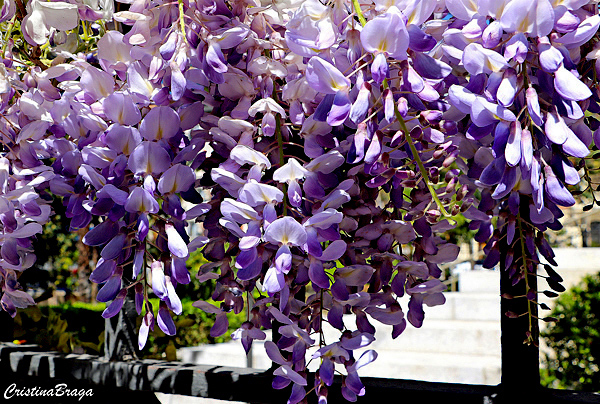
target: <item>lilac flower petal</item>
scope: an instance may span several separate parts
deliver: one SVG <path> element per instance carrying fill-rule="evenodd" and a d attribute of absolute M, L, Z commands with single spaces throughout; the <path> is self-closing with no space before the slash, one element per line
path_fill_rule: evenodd
<path fill-rule="evenodd" d="M 563 33 L 567 33 L 576 30 L 579 25 L 581 21 L 576 15 L 567 10 L 563 9 L 564 10 L 558 11 L 560 10 L 555 10 L 556 15 L 555 16 L 556 19 L 555 24 L 555 29 L 559 32 Z M 562 11 L 564 12 L 561 17 L 559 14 Z"/>
<path fill-rule="evenodd" d="M 101 258 L 98 263 L 94 271 L 90 275 L 89 279 L 93 282 L 99 284 L 104 282 L 115 272 L 116 268 L 116 262 L 113 260 L 105 260 Z"/>
<path fill-rule="evenodd" d="M 354 370 L 357 370 L 371 363 L 376 360 L 378 356 L 377 352 L 371 349 L 366 351 L 359 357 L 359 358 L 354 365 Z"/>
<path fill-rule="evenodd" d="M 589 41 L 598 30 L 600 26 L 600 16 L 595 13 L 594 14 L 582 21 L 581 22 L 576 30 L 570 32 L 559 38 L 558 42 L 566 45 L 570 49 L 578 47 Z"/>
<path fill-rule="evenodd" d="M 184 75 L 179 68 L 179 66 L 174 62 L 170 62 L 171 78 L 171 94 L 173 101 L 177 101 L 181 99 L 185 92 L 187 83 L 186 79 Z"/>
<path fill-rule="evenodd" d="M 331 242 L 327 248 L 323 252 L 323 254 L 318 258 L 323 261 L 334 261 L 339 259 L 345 254 L 347 246 L 343 240 L 336 240 Z"/>
<path fill-rule="evenodd" d="M 499 183 L 501 179 L 504 172 L 506 161 L 503 157 L 496 159 L 485 168 L 481 174 L 479 181 L 485 185 L 494 185 Z"/>
<path fill-rule="evenodd" d="M 351 102 L 348 95 L 347 91 L 339 91 L 334 95 L 333 103 L 329 112 L 327 116 L 326 122 L 331 126 L 338 126 L 342 124 L 346 120 L 349 115 L 351 107 Z"/>
<path fill-rule="evenodd" d="M 167 236 L 168 242 L 168 247 L 170 252 L 175 256 L 179 258 L 186 258 L 189 254 L 188 250 L 187 245 L 179 233 L 172 224 L 167 223 L 165 226 L 165 231 Z"/>
<path fill-rule="evenodd" d="M 280 376 L 274 376 L 273 378 L 272 385 L 273 389 L 279 390 L 284 388 L 288 386 L 291 382 L 292 381 L 288 379 Z"/>
<path fill-rule="evenodd" d="M 136 251 L 134 255 L 133 268 L 133 279 L 136 279 L 139 274 L 144 270 L 144 261 L 145 251 L 142 249 L 136 249 Z"/>
<path fill-rule="evenodd" d="M 213 41 L 208 47 L 206 54 L 206 61 L 207 65 L 211 67 L 216 73 L 226 73 L 228 69 L 225 59 L 220 46 L 218 43 Z"/>
<path fill-rule="evenodd" d="M 471 75 L 476 75 L 482 73 L 488 74 L 501 71 L 509 67 L 506 60 L 503 56 L 492 50 L 487 49 L 477 43 L 471 43 L 464 49 L 462 61 L 465 68 Z"/>
<path fill-rule="evenodd" d="M 269 169 L 271 168 L 271 164 L 268 158 L 262 153 L 242 144 L 239 144 L 232 149 L 230 154 L 230 158 L 236 162 L 241 165 L 247 164 L 254 165 L 261 165 Z"/>
<path fill-rule="evenodd" d="M 451 104 L 462 112 L 466 114 L 471 112 L 471 107 L 473 103 L 478 96 L 466 88 L 458 85 L 452 85 L 450 88 L 448 93 Z M 472 76 L 471 80 L 473 83 L 474 79 Z"/>
<path fill-rule="evenodd" d="M 375 57 L 371 66 L 371 74 L 374 80 L 377 84 L 381 84 L 385 79 L 389 77 L 389 68 L 386 57 L 384 53 L 378 53 Z"/>
<path fill-rule="evenodd" d="M 427 52 L 433 49 L 437 44 L 437 42 L 434 37 L 422 31 L 417 25 L 413 24 L 409 24 L 407 27 L 407 31 L 409 36 L 409 47 L 413 50 L 419 52 Z"/>
<path fill-rule="evenodd" d="M 216 317 L 215 322 L 211 328 L 210 332 L 210 336 L 214 338 L 215 337 L 219 337 L 227 332 L 229 326 L 229 322 L 227 316 L 225 312 L 220 312 Z"/>
<path fill-rule="evenodd" d="M 170 335 L 175 335 L 176 331 L 175 324 L 165 304 L 161 304 L 159 308 L 157 322 L 159 327 L 165 334 Z"/>
<path fill-rule="evenodd" d="M 517 86 L 517 75 L 514 69 L 507 69 L 504 73 L 496 94 L 496 97 L 500 105 L 507 107 L 512 105 L 514 99 L 518 89 Z"/>
<path fill-rule="evenodd" d="M 98 246 L 103 245 L 112 239 L 117 233 L 119 229 L 118 224 L 110 220 L 105 220 L 105 221 L 95 226 L 89 231 L 85 235 L 83 238 L 83 243 L 89 246 Z"/>
<path fill-rule="evenodd" d="M 167 170 L 161 177 L 158 183 L 158 189 L 161 194 L 180 192 L 188 190 L 195 182 L 196 178 L 194 173 L 191 167 L 181 164 L 176 164 Z"/>
<path fill-rule="evenodd" d="M 436 293 L 444 291 L 447 289 L 447 286 L 438 279 L 432 279 L 424 282 L 411 287 L 406 290 L 407 292 L 412 294 L 415 293 Z"/>
<path fill-rule="evenodd" d="M 101 314 L 103 318 L 109 318 L 113 317 L 118 314 L 121 309 L 123 305 L 125 296 L 128 290 L 123 289 L 105 310 Z"/>
<path fill-rule="evenodd" d="M 549 43 L 541 42 L 538 46 L 540 67 L 547 73 L 554 73 L 562 66 L 564 58 L 561 52 Z"/>
<path fill-rule="evenodd" d="M 516 121 L 516 117 L 513 112 L 499 105 L 491 103 L 482 97 L 477 97 L 473 102 L 471 106 L 471 118 L 474 124 L 481 127 L 493 124 L 498 120 L 510 122 Z"/>
<path fill-rule="evenodd" d="M 278 271 L 275 267 L 271 267 L 267 272 L 264 279 L 263 284 L 263 291 L 267 292 L 271 295 L 282 290 L 285 285 L 285 279 L 284 274 Z"/>
<path fill-rule="evenodd" d="M 318 237 L 318 233 L 317 228 L 313 227 L 306 226 L 305 223 L 305 227 L 307 234 L 307 242 L 304 248 L 307 253 L 317 258 L 321 257 L 323 252 L 321 244 Z"/>
<path fill-rule="evenodd" d="M 118 188 L 111 184 L 107 184 L 96 194 L 98 198 L 110 197 L 115 203 L 123 205 L 127 201 L 128 193 Z"/>
<path fill-rule="evenodd" d="M 542 127 L 543 120 L 539 104 L 538 96 L 537 92 L 533 87 L 529 87 L 526 91 L 526 98 L 528 110 L 530 116 L 535 124 Z"/>
<path fill-rule="evenodd" d="M 293 384 L 292 386 L 292 390 L 289 398 L 287 402 L 289 404 L 296 404 L 302 401 L 306 395 L 306 393 L 305 388 L 298 384 Z"/>
<path fill-rule="evenodd" d="M 500 199 L 509 194 L 517 183 L 518 178 L 516 166 L 515 168 L 507 166 L 504 171 L 503 175 L 499 183 L 492 194 L 493 199 Z"/>
<path fill-rule="evenodd" d="M 261 273 L 262 269 L 262 265 L 263 263 L 261 258 L 257 257 L 254 261 L 248 264 L 245 268 L 238 270 L 237 275 L 240 280 L 250 280 L 255 278 Z"/>
<path fill-rule="evenodd" d="M 350 87 L 350 82 L 335 66 L 321 58 L 314 56 L 308 62 L 306 69 L 306 79 L 309 85 L 315 90 L 324 94 L 335 94 L 340 91 L 347 91 Z"/>
<path fill-rule="evenodd" d="M 405 60 L 407 57 L 406 53 L 409 43 L 409 35 L 403 18 L 399 10 L 394 6 L 388 8 L 386 13 L 379 15 L 367 22 L 361 31 L 360 36 L 361 42 L 365 50 L 370 53 L 385 52 L 392 57 L 399 60 Z"/>
<path fill-rule="evenodd" d="M 532 165 L 533 157 L 533 147 L 531 134 L 528 129 L 524 129 L 521 133 L 521 163 L 522 167 L 524 167 L 528 170 L 530 170 Z"/>
<path fill-rule="evenodd" d="M 180 128 L 180 121 L 179 117 L 175 111 L 169 107 L 159 106 L 150 110 L 143 119 L 139 128 L 142 137 L 147 140 L 155 140 L 168 139 L 176 135 Z"/>
<path fill-rule="evenodd" d="M 159 207 L 158 203 L 154 197 L 146 189 L 139 187 L 135 187 L 131 193 L 130 193 L 124 206 L 125 210 L 132 213 L 141 212 L 156 213 L 159 211 Z"/>
<path fill-rule="evenodd" d="M 575 201 L 573 197 L 560 180 L 556 176 L 550 166 L 544 167 L 545 180 L 545 187 L 546 193 L 550 200 L 561 206 L 571 206 L 575 204 Z"/>
<path fill-rule="evenodd" d="M 365 393 L 365 387 L 361 381 L 357 373 L 355 371 L 353 372 L 348 372 L 348 374 L 345 380 L 346 386 L 349 389 L 357 395 L 362 397 Z"/>
<path fill-rule="evenodd" d="M 572 156 L 582 158 L 586 157 L 590 153 L 588 147 L 569 129 L 571 128 L 567 128 L 567 137 L 566 141 L 562 144 L 562 148 L 564 152 Z"/>
<path fill-rule="evenodd" d="M 268 356 L 273 362 L 278 364 L 281 365 L 288 365 L 289 361 L 285 360 L 281 354 L 281 353 L 277 347 L 277 345 L 271 341 L 266 341 L 264 344 L 265 350 Z"/>
<path fill-rule="evenodd" d="M 365 156 L 365 163 L 372 164 L 376 162 L 379 158 L 381 154 L 382 150 L 382 141 L 383 133 L 378 131 L 374 134 L 370 144 L 366 151 Z"/>
<path fill-rule="evenodd" d="M 276 220 L 270 224 L 264 235 L 265 240 L 273 244 L 284 244 L 288 245 L 301 246 L 305 244 L 307 240 L 307 235 L 303 226 L 291 217 L 287 216 Z"/>
<path fill-rule="evenodd" d="M 307 382 L 304 377 L 303 377 L 295 371 L 288 365 L 282 365 L 273 372 L 273 375 L 277 376 L 281 376 L 290 379 L 294 383 L 301 386 L 306 386 Z"/>
<path fill-rule="evenodd" d="M 432 264 L 441 264 L 451 262 L 455 260 L 458 256 L 459 252 L 459 248 L 457 245 L 450 243 L 445 243 L 437 246 L 437 253 L 428 257 L 427 261 Z"/>
<path fill-rule="evenodd" d="M 280 246 L 276 254 L 275 259 L 275 266 L 277 270 L 281 273 L 288 273 L 291 268 L 292 262 L 292 255 L 288 246 L 284 244 L 284 245 Z"/>
<path fill-rule="evenodd" d="M 403 73 L 404 85 L 407 90 L 411 92 L 418 93 L 422 91 L 425 87 L 425 82 L 421 76 L 409 65 L 404 69 L 403 68 Z"/>
<path fill-rule="evenodd" d="M 152 289 L 154 293 L 158 298 L 162 300 L 166 297 L 168 293 L 167 289 L 165 276 L 163 270 L 163 266 L 162 262 L 158 261 L 154 261 L 151 265 L 151 277 Z"/>
<path fill-rule="evenodd" d="M 144 141 L 135 148 L 128 160 L 128 168 L 136 174 L 138 175 L 149 174 L 159 174 L 165 172 L 169 167 L 171 163 L 171 158 L 165 149 L 157 143 L 153 142 Z"/>
<path fill-rule="evenodd" d="M 568 100 L 578 101 L 587 99 L 592 95 L 591 90 L 572 73 L 562 66 L 555 72 L 554 83 L 554 88 L 562 97 Z"/>
<path fill-rule="evenodd" d="M 236 258 L 236 267 L 242 269 L 246 268 L 255 261 L 258 257 L 257 249 L 255 248 L 256 247 L 240 251 Z"/>
<path fill-rule="evenodd" d="M 502 36 L 503 32 L 500 22 L 497 20 L 490 23 L 484 30 L 481 37 L 483 46 L 488 49 L 492 49 L 499 45 L 502 40 Z"/>
<path fill-rule="evenodd" d="M 554 11 L 552 5 L 549 0 L 513 0 L 506 5 L 500 19 L 504 31 L 508 33 L 519 32 L 531 34 L 532 37 L 542 37 L 548 35 L 552 30 L 554 26 Z"/>
<path fill-rule="evenodd" d="M 366 265 L 352 265 L 341 268 L 337 268 L 335 274 L 336 278 L 343 279 L 345 284 L 349 286 L 364 286 L 370 279 L 374 271 L 373 267 Z"/>
<path fill-rule="evenodd" d="M 334 372 L 334 365 L 333 361 L 326 359 L 324 359 L 319 369 L 319 376 L 322 381 L 328 386 L 331 386 L 333 382 Z"/>
<path fill-rule="evenodd" d="M 367 82 L 362 84 L 357 97 L 350 110 L 349 117 L 354 123 L 358 123 L 363 121 L 366 117 L 367 112 L 369 107 L 369 101 L 371 93 L 371 85 Z"/>
<path fill-rule="evenodd" d="M 103 100 L 103 106 L 104 112 L 108 119 L 112 120 L 113 122 L 117 122 L 121 125 L 128 125 L 130 126 L 135 125 L 140 122 L 141 116 L 139 108 L 135 104 L 131 95 L 121 92 L 114 92 Z"/>
<path fill-rule="evenodd" d="M 335 94 L 327 94 L 321 101 L 317 107 L 312 117 L 316 121 L 325 122 L 333 104 L 333 101 L 335 97 Z"/>
<path fill-rule="evenodd" d="M 452 72 L 452 68 L 447 64 L 423 53 L 415 52 L 412 57 L 413 65 L 415 70 L 423 77 L 429 79 L 438 80 L 442 79 L 446 77 Z"/>
<path fill-rule="evenodd" d="M 172 275 L 175 280 L 179 283 L 184 284 L 188 284 L 191 280 L 189 272 L 186 265 L 186 260 L 175 256 L 172 258 L 171 269 Z"/>
<path fill-rule="evenodd" d="M 122 233 L 116 236 L 110 241 L 109 241 L 101 251 L 101 256 L 106 260 L 110 260 L 114 259 L 119 256 L 119 255 L 123 250 L 126 244 L 127 236 Z"/>
<path fill-rule="evenodd" d="M 287 195 L 291 206 L 296 207 L 300 207 L 302 202 L 302 190 L 300 186 L 297 181 L 293 180 L 289 182 Z"/>
<path fill-rule="evenodd" d="M 563 144 L 567 140 L 568 134 L 570 130 L 565 123 L 563 118 L 559 114 L 555 113 L 548 112 L 546 116 L 546 122 L 544 127 L 546 136 L 550 141 L 556 144 Z"/>
<path fill-rule="evenodd" d="M 509 135 L 505 151 L 505 155 L 506 163 L 510 166 L 514 166 L 518 165 L 521 159 L 521 134 L 522 130 L 521 127 L 520 122 L 513 122 L 510 126 L 510 135 Z"/>
<path fill-rule="evenodd" d="M 146 343 L 150 328 L 154 329 L 154 319 L 151 313 L 147 313 L 144 317 L 138 333 L 138 349 L 142 350 Z"/>
<path fill-rule="evenodd" d="M 104 285 L 98 292 L 97 297 L 96 295 L 96 300 L 102 302 L 106 302 L 114 299 L 118 293 L 121 288 L 121 276 L 115 273 Z"/>
<path fill-rule="evenodd" d="M 394 311 L 387 309 L 382 309 L 375 307 L 370 307 L 364 310 L 374 319 L 378 321 L 383 324 L 392 325 L 399 324 L 404 318 L 404 313 L 399 309 Z"/>
<path fill-rule="evenodd" d="M 326 275 L 321 261 L 317 259 L 311 259 L 311 261 L 308 272 L 311 281 L 316 285 L 323 289 L 328 289 L 330 285 L 329 277 Z"/>
<path fill-rule="evenodd" d="M 197 301 L 192 304 L 193 306 L 202 310 L 207 313 L 214 314 L 218 314 L 222 312 L 221 309 L 205 301 L 201 300 Z"/>

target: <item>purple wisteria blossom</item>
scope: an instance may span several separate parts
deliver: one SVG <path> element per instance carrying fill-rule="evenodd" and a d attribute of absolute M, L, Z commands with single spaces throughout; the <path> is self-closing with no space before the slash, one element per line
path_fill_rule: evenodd
<path fill-rule="evenodd" d="M 111 2 L 31 1 L 19 11 L 14 0 L 5 0 L 0 7 L 1 42 L 0 88 L 0 307 L 11 315 L 35 302 L 19 276 L 36 262 L 34 243 L 52 216 L 53 197 L 61 201 L 70 230 L 86 232 L 82 242 L 99 251 L 88 278 L 99 285 L 97 300 L 106 303 L 103 318 L 118 316 L 130 295 L 141 318 L 137 345 L 143 349 L 154 326 L 172 336 L 186 299 L 177 285 L 212 281 L 211 301 L 198 300 L 193 306 L 216 318 L 209 334 L 215 338 L 229 331 L 228 312 L 246 316 L 243 323 L 232 335 L 248 352 L 254 340 L 266 340 L 265 330 L 278 328 L 279 339 L 264 342 L 268 356 L 275 364 L 273 388 L 289 388 L 289 403 L 300 403 L 313 393 L 324 404 L 336 370 L 343 374 L 341 394 L 350 402 L 367 393 L 357 373 L 378 357 L 374 350 L 364 350 L 376 337 L 376 323 L 392 326 L 391 338 L 400 338 L 406 327 L 420 327 L 427 321 L 425 308 L 445 303 L 444 270 L 460 252 L 447 235 L 462 214 L 483 248 L 485 268 L 501 264 L 515 285 L 535 273 L 542 255 L 551 265 L 556 263 L 545 232 L 561 229 L 562 208 L 576 203 L 572 188 L 590 189 L 588 155 L 600 142 L 598 75 L 600 68 L 597 4 L 586 1 L 488 0 L 334 2 L 307 1 L 266 4 L 228 1 L 171 3 L 132 1 L 126 9 L 115 9 Z M 308 385 L 307 355 L 319 364 L 313 386 Z M 188 260 L 199 253 L 203 258 L 200 268 L 188 268 Z M 334 340 L 324 340 L 323 324 L 338 331 Z M 535 290 L 525 295 L 535 304 Z"/>

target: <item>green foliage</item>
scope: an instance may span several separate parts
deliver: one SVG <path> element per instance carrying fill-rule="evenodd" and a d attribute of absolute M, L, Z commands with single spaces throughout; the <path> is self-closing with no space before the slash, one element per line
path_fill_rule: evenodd
<path fill-rule="evenodd" d="M 14 339 L 25 342 L 39 344 L 43 349 L 69 353 L 73 352 L 78 353 L 101 354 L 104 340 L 104 320 L 100 315 L 105 308 L 105 304 L 91 304 L 79 302 L 57 306 L 31 306 L 23 310 L 18 311 L 15 321 Z M 231 339 L 231 332 L 240 327 L 245 318 L 244 313 L 236 314 L 228 313 L 229 331 L 224 335 L 216 338 L 210 337 L 210 331 L 215 319 L 215 315 L 207 314 L 201 310 L 191 305 L 196 300 L 187 299 L 182 301 L 183 313 L 174 318 L 177 328 L 177 334 L 173 336 L 165 335 L 157 326 L 149 335 L 149 343 L 140 356 L 146 358 L 176 360 L 176 349 L 180 347 L 196 346 L 201 344 L 226 342 Z M 158 299 L 151 299 L 152 306 L 156 308 L 160 305 Z M 216 303 L 208 299 L 211 304 Z"/>
<path fill-rule="evenodd" d="M 15 321 L 14 339 L 40 345 L 44 349 L 68 353 L 73 352 L 99 354 L 104 340 L 104 322 L 100 314 L 104 309 L 104 304 L 94 304 L 77 303 L 73 305 L 47 306 L 31 306 L 17 313 Z"/>
<path fill-rule="evenodd" d="M 581 284 L 564 293 L 559 297 L 551 315 L 559 320 L 550 326 L 541 336 L 553 351 L 554 355 L 544 357 L 545 368 L 542 372 L 542 383 L 549 387 L 589 391 L 600 391 L 600 274 L 584 277 Z"/>
<path fill-rule="evenodd" d="M 222 343 L 230 340 L 232 332 L 241 326 L 245 319 L 245 313 L 236 314 L 232 312 L 227 315 L 229 322 L 229 331 L 222 336 L 216 338 L 210 337 L 210 331 L 215 319 L 215 315 L 206 313 L 192 305 L 195 300 L 182 300 L 182 314 L 174 318 L 177 329 L 177 333 L 173 336 L 169 336 L 165 334 L 157 326 L 149 335 L 149 339 L 143 354 L 144 358 L 149 358 L 175 360 L 174 353 L 172 348 L 195 346 L 202 344 Z M 157 308 L 159 304 L 159 299 L 150 299 L 153 307 Z M 207 299 L 208 303 L 215 304 L 214 301 Z M 138 321 L 141 323 L 141 317 Z"/>

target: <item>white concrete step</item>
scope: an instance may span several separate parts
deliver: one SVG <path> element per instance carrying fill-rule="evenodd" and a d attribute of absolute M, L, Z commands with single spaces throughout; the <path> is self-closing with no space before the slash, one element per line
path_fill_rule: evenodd
<path fill-rule="evenodd" d="M 421 380 L 439 382 L 481 384 L 496 384 L 500 382 L 500 357 L 495 355 L 475 355 L 465 352 L 453 354 L 449 353 L 415 352 L 387 349 L 374 343 L 367 349 L 375 349 L 378 354 L 377 360 L 368 366 L 361 368 L 360 376 Z M 183 363 L 188 363 L 221 366 L 246 367 L 246 359 L 243 349 L 236 341 L 226 343 L 195 348 L 185 348 L 181 350 Z M 264 346 L 259 342 L 255 342 L 252 350 L 253 358 L 253 368 L 260 369 L 267 369 L 272 365 L 264 350 Z M 310 371 L 316 371 L 320 362 L 317 360 L 310 363 L 309 367 Z M 362 350 L 355 352 L 356 357 L 360 356 Z M 341 365 L 338 370 L 344 372 Z"/>
<path fill-rule="evenodd" d="M 500 357 L 500 325 L 493 321 L 436 320 L 426 319 L 421 328 L 417 329 L 409 325 L 403 333 L 397 339 L 392 339 L 391 334 L 392 326 L 381 325 L 377 327 L 376 340 L 370 345 L 374 349 L 385 349 L 386 351 L 402 353 L 409 352 L 423 352 L 436 354 L 440 353 L 449 354 L 461 354 L 495 356 Z"/>
<path fill-rule="evenodd" d="M 437 354 L 425 352 L 406 352 L 396 356 L 386 350 L 378 351 L 378 359 L 371 364 L 360 369 L 361 376 L 419 380 L 436 382 L 480 384 L 494 385 L 500 383 L 501 367 L 500 357 L 493 356 L 471 355 L 466 353 L 460 354 Z"/>
<path fill-rule="evenodd" d="M 432 307 L 424 306 L 425 316 L 425 321 L 432 319 L 439 320 L 444 320 L 495 321 L 499 322 L 501 317 L 500 306 L 500 298 L 499 293 L 452 292 L 445 293 L 446 301 L 444 305 Z M 403 309 L 407 309 L 407 303 L 402 304 Z"/>

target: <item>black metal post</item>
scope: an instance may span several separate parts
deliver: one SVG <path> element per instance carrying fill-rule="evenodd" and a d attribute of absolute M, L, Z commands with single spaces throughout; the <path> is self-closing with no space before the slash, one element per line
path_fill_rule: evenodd
<path fill-rule="evenodd" d="M 125 299 L 122 310 L 115 316 L 105 320 L 105 334 L 104 357 L 109 360 L 124 360 L 137 358 L 136 350 L 137 348 L 137 338 L 136 325 L 137 313 L 135 309 L 135 303 L 131 292 Z"/>
<path fill-rule="evenodd" d="M 539 360 L 539 327 L 537 317 L 537 305 L 524 297 L 516 297 L 527 295 L 527 285 L 530 290 L 537 291 L 537 279 L 535 274 L 528 273 L 527 282 L 523 278 L 514 286 L 510 275 L 509 268 L 506 268 L 505 261 L 507 251 L 512 251 L 514 257 L 512 265 L 521 265 L 524 248 L 523 248 L 517 231 L 516 240 L 512 246 L 507 246 L 504 241 L 501 246 L 500 277 L 500 290 L 502 295 L 516 296 L 511 299 L 501 298 L 501 357 L 502 363 L 500 391 L 497 401 L 503 403 L 530 402 L 536 402 L 535 395 L 539 393 L 540 389 Z M 507 311 L 520 317 L 512 318 L 506 315 Z M 527 336 L 530 330 L 532 335 L 528 342 Z M 529 309 L 534 317 L 527 315 Z"/>

